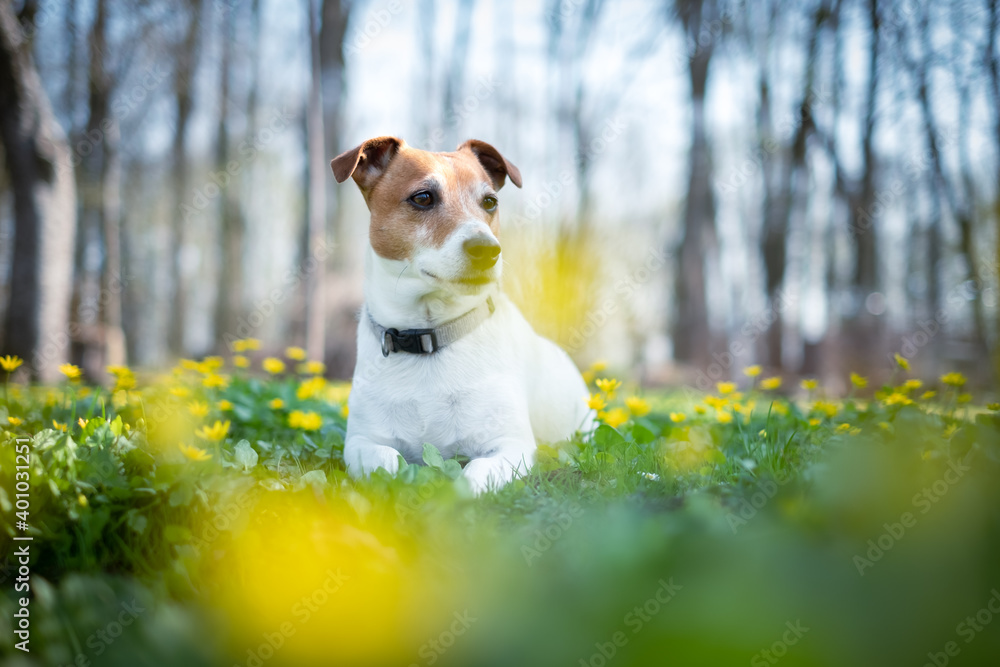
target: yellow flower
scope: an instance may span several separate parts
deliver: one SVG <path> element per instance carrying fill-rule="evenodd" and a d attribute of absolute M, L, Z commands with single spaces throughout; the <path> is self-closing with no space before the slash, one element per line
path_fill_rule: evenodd
<path fill-rule="evenodd" d="M 923 400 L 927 400 L 931 399 L 935 397 L 937 392 L 933 390 L 929 390 L 922 393 L 920 398 Z"/>
<path fill-rule="evenodd" d="M 268 406 L 272 409 L 276 410 L 280 409 L 284 407 L 284 401 L 279 398 L 275 398 L 268 402 Z"/>
<path fill-rule="evenodd" d="M 218 356 L 208 356 L 199 365 L 199 371 L 205 374 L 211 373 L 216 370 L 224 366 L 224 360 Z"/>
<path fill-rule="evenodd" d="M 707 413 L 707 409 L 706 407 L 699 404 L 694 406 L 694 410 L 696 414 L 703 415 Z M 673 418 L 671 415 L 671 419 Z"/>
<path fill-rule="evenodd" d="M 909 391 L 913 390 L 918 389 L 923 385 L 922 381 L 918 379 L 909 379 L 900 386 L 905 391 Z"/>
<path fill-rule="evenodd" d="M 313 377 L 303 382 L 297 390 L 296 395 L 299 400 L 306 400 L 322 392 L 326 385 L 326 380 L 322 377 Z"/>
<path fill-rule="evenodd" d="M 878 423 L 879 428 L 888 432 L 892 430 L 892 426 L 889 422 L 883 421 L 882 421 Z"/>
<path fill-rule="evenodd" d="M 346 419 L 348 417 L 349 413 L 349 406 L 346 404 L 344 404 L 341 409 L 341 416 Z"/>
<path fill-rule="evenodd" d="M 777 389 L 781 386 L 782 382 L 782 378 L 777 376 L 773 377 L 767 378 L 761 381 L 761 388 L 765 390 L 773 390 Z"/>
<path fill-rule="evenodd" d="M 736 389 L 737 385 L 733 382 L 718 382 L 716 386 L 719 394 L 723 396 L 730 394 Z"/>
<path fill-rule="evenodd" d="M 956 372 L 951 372 L 941 376 L 940 379 L 944 384 L 958 388 L 963 386 L 967 380 L 963 374 Z"/>
<path fill-rule="evenodd" d="M 989 403 L 991 404 L 987 404 L 987 408 L 992 411 L 1000 411 L 1000 403 Z"/>
<path fill-rule="evenodd" d="M 943 437 L 946 439 L 950 439 L 958 430 L 959 426 L 953 423 L 946 427 L 943 433 Z"/>
<path fill-rule="evenodd" d="M 838 408 L 835 404 L 824 401 L 817 401 L 812 408 L 814 410 L 823 413 L 829 418 L 831 418 L 837 414 Z"/>
<path fill-rule="evenodd" d="M 766 438 L 767 437 L 767 433 L 765 429 L 761 429 L 758 433 L 758 436 L 762 438 Z"/>
<path fill-rule="evenodd" d="M 589 371 L 584 371 L 581 375 L 585 382 L 585 384 L 590 385 L 594 380 L 595 375 L 594 372 L 587 370 Z"/>
<path fill-rule="evenodd" d="M 637 396 L 632 396 L 625 399 L 625 404 L 632 416 L 636 417 L 640 417 L 644 416 L 650 412 L 650 407 L 647 401 L 644 400 Z"/>
<path fill-rule="evenodd" d="M 729 403 L 728 399 L 712 396 L 707 396 L 704 398 L 704 402 L 717 410 L 727 406 Z"/>
<path fill-rule="evenodd" d="M 322 419 L 319 414 L 310 411 L 306 412 L 297 410 L 290 413 L 288 423 L 290 427 L 308 431 L 318 430 L 322 425 Z"/>
<path fill-rule="evenodd" d="M 180 365 L 182 369 L 194 371 L 199 371 L 201 368 L 201 364 L 195 360 L 189 359 L 180 359 Z"/>
<path fill-rule="evenodd" d="M 853 385 L 858 388 L 864 388 L 867 386 L 868 382 L 867 378 L 862 376 L 856 373 L 850 373 L 850 380 Z"/>
<path fill-rule="evenodd" d="M 58 422 L 53 419 L 52 421 L 53 427 L 57 430 L 65 432 L 67 431 L 67 424 Z"/>
<path fill-rule="evenodd" d="M 87 420 L 82 417 L 78 419 L 78 424 L 82 430 L 83 429 L 86 428 L 87 424 Z"/>
<path fill-rule="evenodd" d="M 211 426 L 204 426 L 195 431 L 196 435 L 206 440 L 215 441 L 221 441 L 227 436 L 230 426 L 230 421 L 223 422 L 217 421 Z"/>
<path fill-rule="evenodd" d="M 299 372 L 301 373 L 313 375 L 322 375 L 325 371 L 326 368 L 324 363 L 319 361 L 309 361 L 299 366 Z"/>
<path fill-rule="evenodd" d="M 597 388 L 606 394 L 609 400 L 613 400 L 614 392 L 621 387 L 622 383 L 615 379 L 597 379 L 595 382 Z"/>
<path fill-rule="evenodd" d="M 591 395 L 587 403 L 588 408 L 599 411 L 603 411 L 607 404 L 604 398 L 598 393 Z"/>
<path fill-rule="evenodd" d="M 810 418 L 808 422 L 811 427 L 816 427 L 820 425 L 821 423 L 821 419 L 815 418 Z"/>
<path fill-rule="evenodd" d="M 789 409 L 787 404 L 783 402 L 773 402 L 770 407 L 772 412 L 778 415 L 783 416 L 787 416 L 789 413 Z"/>
<path fill-rule="evenodd" d="M 59 366 L 59 371 L 71 381 L 80 379 L 82 371 L 78 366 L 71 364 L 63 364 Z"/>
<path fill-rule="evenodd" d="M 0 366 L 9 373 L 11 373 L 23 364 L 23 360 L 17 356 L 8 355 L 6 356 L 0 357 Z"/>
<path fill-rule="evenodd" d="M 960 404 L 965 404 L 971 402 L 973 396 L 969 393 L 962 393 L 957 396 L 956 401 Z"/>
<path fill-rule="evenodd" d="M 222 399 L 217 404 L 218 409 L 222 411 L 227 411 L 233 409 L 233 404 L 228 400 Z"/>
<path fill-rule="evenodd" d="M 262 368 L 267 372 L 271 374 L 279 374 L 285 370 L 285 363 L 281 360 L 274 357 L 268 357 L 262 361 Z"/>
<path fill-rule="evenodd" d="M 23 424 L 23 420 L 17 417 L 12 416 L 8 416 L 7 419 L 10 425 L 14 426 L 18 426 Z"/>
<path fill-rule="evenodd" d="M 851 425 L 848 423 L 842 423 L 837 426 L 836 431 L 839 432 L 846 432 L 851 430 Z"/>
<path fill-rule="evenodd" d="M 801 381 L 800 386 L 807 391 L 811 391 L 815 390 L 818 386 L 818 380 L 814 378 L 809 378 Z"/>
<path fill-rule="evenodd" d="M 210 454 L 204 450 L 194 446 L 190 446 L 182 442 L 178 444 L 178 446 L 183 455 L 188 459 L 194 461 L 205 461 L 211 459 L 211 454 Z"/>
<path fill-rule="evenodd" d="M 598 373 L 606 369 L 608 364 L 605 360 L 598 360 L 592 363 L 589 370 L 594 373 Z"/>
<path fill-rule="evenodd" d="M 751 365 L 753 366 L 746 367 L 743 371 L 744 375 L 752 378 L 756 377 L 760 375 L 762 371 L 761 366 L 757 365 Z"/>
<path fill-rule="evenodd" d="M 225 377 L 214 373 L 210 373 L 203 378 L 202 383 L 206 388 L 224 388 L 229 384 L 229 380 Z"/>
<path fill-rule="evenodd" d="M 718 411 L 716 415 L 717 421 L 722 424 L 728 424 L 733 421 L 733 417 L 731 413 L 723 411 Z"/>
<path fill-rule="evenodd" d="M 900 392 L 893 392 L 883 399 L 884 404 L 888 406 L 901 405 L 909 405 L 914 402 L 905 394 Z"/>
<path fill-rule="evenodd" d="M 232 360 L 234 365 L 239 368 L 247 368 L 250 366 L 250 362 L 249 358 L 243 355 L 239 354 L 233 356 Z"/>
<path fill-rule="evenodd" d="M 233 352 L 241 352 L 260 349 L 260 340 L 255 338 L 248 338 L 244 339 L 235 340 L 232 345 Z"/>
<path fill-rule="evenodd" d="M 671 422 L 676 423 L 681 423 L 686 419 L 686 415 L 683 413 L 671 412 L 669 416 Z"/>
<path fill-rule="evenodd" d="M 909 361 L 898 353 L 895 353 L 894 358 L 896 363 L 899 367 L 905 371 L 909 371 L 910 367 Z"/>
<path fill-rule="evenodd" d="M 187 387 L 179 386 L 171 387 L 169 391 L 173 396 L 180 398 L 185 398 L 190 395 L 190 391 Z"/>
<path fill-rule="evenodd" d="M 85 495 L 81 494 L 79 494 L 77 500 L 79 505 L 86 507 L 88 506 L 88 501 Z"/>
<path fill-rule="evenodd" d="M 600 414 L 600 415 L 604 422 L 613 428 L 616 428 L 628 420 L 628 414 L 623 408 L 617 407 Z"/>
<path fill-rule="evenodd" d="M 302 348 L 297 346 L 292 346 L 285 349 L 285 355 L 290 359 L 296 361 L 302 361 L 306 359 L 307 355 L 306 351 Z"/>
<path fill-rule="evenodd" d="M 206 402 L 196 401 L 191 401 L 187 406 L 189 413 L 196 417 L 205 417 L 209 411 L 209 406 Z"/>

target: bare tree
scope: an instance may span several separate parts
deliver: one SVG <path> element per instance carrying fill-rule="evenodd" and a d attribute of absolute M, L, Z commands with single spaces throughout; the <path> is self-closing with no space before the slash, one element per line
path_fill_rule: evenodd
<path fill-rule="evenodd" d="M 306 280 L 306 349 L 311 359 L 320 360 L 324 359 L 325 335 L 325 300 L 326 254 L 320 250 L 326 246 L 326 202 L 325 193 L 327 173 L 324 135 L 319 24 L 317 0 L 306 0 L 311 60 L 311 82 L 307 107 L 308 189 L 308 225 L 306 247 L 306 256 L 311 263 Z"/>
<path fill-rule="evenodd" d="M 30 43 L 9 2 L 0 4 L 0 135 L 2 139 L 4 160 L 13 192 L 15 227 L 14 251 L 10 285 L 11 295 L 4 324 L 3 352 L 32 360 L 32 374 L 44 381 L 54 381 L 58 375 L 58 365 L 66 359 L 68 344 L 68 320 L 74 236 L 76 227 L 75 192 L 70 150 L 63 132 L 54 117 L 32 57 Z"/>

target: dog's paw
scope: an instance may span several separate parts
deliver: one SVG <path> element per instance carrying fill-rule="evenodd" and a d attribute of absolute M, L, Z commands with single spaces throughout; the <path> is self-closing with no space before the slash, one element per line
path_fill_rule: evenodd
<path fill-rule="evenodd" d="M 476 496 L 489 490 L 497 490 L 512 480 L 519 468 L 501 457 L 485 457 L 471 460 L 464 468 L 463 472 Z"/>
<path fill-rule="evenodd" d="M 368 444 L 344 449 L 348 472 L 351 476 L 356 478 L 370 475 L 374 471 L 379 468 L 383 468 L 391 474 L 396 474 L 399 467 L 399 452 L 394 448 L 382 445 Z"/>

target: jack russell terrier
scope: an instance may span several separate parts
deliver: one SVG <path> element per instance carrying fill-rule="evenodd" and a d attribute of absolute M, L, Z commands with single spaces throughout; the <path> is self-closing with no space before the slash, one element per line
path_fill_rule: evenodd
<path fill-rule="evenodd" d="M 497 192 L 508 178 L 520 188 L 521 172 L 491 145 L 469 139 L 453 152 L 426 152 L 393 137 L 378 136 L 332 159 L 331 166 L 338 183 L 353 176 L 372 214 L 365 263 L 365 301 L 358 328 L 357 353 L 344 453 L 348 471 L 354 476 L 366 475 L 380 467 L 395 474 L 400 454 L 407 462 L 420 462 L 423 443 L 432 443 L 446 459 L 460 453 L 471 458 L 463 471 L 475 493 L 502 486 L 532 466 L 537 442 L 559 442 L 592 425 L 586 384 L 567 354 L 552 342 L 537 335 L 513 303 L 499 290 L 502 269 Z"/>

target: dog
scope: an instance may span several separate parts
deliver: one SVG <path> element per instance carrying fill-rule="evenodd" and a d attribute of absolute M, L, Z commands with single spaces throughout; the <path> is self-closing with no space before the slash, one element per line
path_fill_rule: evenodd
<path fill-rule="evenodd" d="M 357 332 L 357 359 L 351 393 L 344 456 L 350 475 L 364 476 L 379 468 L 396 473 L 401 455 L 406 462 L 421 462 L 424 442 L 435 445 L 445 459 L 461 454 L 471 458 L 462 471 L 476 494 L 500 487 L 531 468 L 538 442 L 558 442 L 593 423 L 586 383 L 568 355 L 554 343 L 536 334 L 514 304 L 500 290 L 502 271 L 498 194 L 508 178 L 521 188 L 521 172 L 489 143 L 469 139 L 453 152 L 429 152 L 410 147 L 400 138 L 385 136 L 371 139 L 334 158 L 330 165 L 339 184 L 352 177 L 363 195 L 371 216 L 365 260 L 364 302 Z"/>

